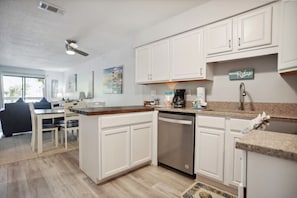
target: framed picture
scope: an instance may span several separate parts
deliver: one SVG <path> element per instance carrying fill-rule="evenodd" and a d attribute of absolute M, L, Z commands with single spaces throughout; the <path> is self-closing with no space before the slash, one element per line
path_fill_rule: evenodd
<path fill-rule="evenodd" d="M 103 76 L 103 93 L 108 94 L 122 94 L 123 92 L 123 65 L 119 66 L 111 67 L 110 68 L 104 69 Z"/>
<path fill-rule="evenodd" d="M 57 98 L 58 96 L 58 80 L 51 80 L 51 97 L 53 98 Z"/>
<path fill-rule="evenodd" d="M 68 76 L 66 84 L 66 92 L 73 92 L 77 91 L 77 74 L 73 74 L 73 75 Z"/>

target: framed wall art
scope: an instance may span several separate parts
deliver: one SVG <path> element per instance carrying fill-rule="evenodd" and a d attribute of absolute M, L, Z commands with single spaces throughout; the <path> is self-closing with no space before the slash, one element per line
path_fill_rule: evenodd
<path fill-rule="evenodd" d="M 58 80 L 51 80 L 51 98 L 57 98 L 58 96 Z"/>
<path fill-rule="evenodd" d="M 123 92 L 123 65 L 119 66 L 111 67 L 110 68 L 104 69 L 103 76 L 103 93 L 108 94 L 122 94 Z"/>

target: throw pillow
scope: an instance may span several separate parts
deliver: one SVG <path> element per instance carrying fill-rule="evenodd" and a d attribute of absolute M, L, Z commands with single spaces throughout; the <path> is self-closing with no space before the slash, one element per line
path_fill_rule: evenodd
<path fill-rule="evenodd" d="M 18 103 L 24 103 L 24 100 L 21 98 L 20 98 L 15 102 Z"/>
<path fill-rule="evenodd" d="M 43 102 L 48 103 L 48 102 L 44 96 L 40 101 L 41 102 Z"/>

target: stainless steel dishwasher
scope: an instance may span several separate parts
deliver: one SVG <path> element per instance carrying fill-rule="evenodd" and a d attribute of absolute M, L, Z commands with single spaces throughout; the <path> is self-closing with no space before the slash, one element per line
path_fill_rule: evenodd
<path fill-rule="evenodd" d="M 164 165 L 192 176 L 195 176 L 194 171 L 194 159 L 195 137 L 195 114 L 180 113 L 170 112 L 159 112 L 158 123 L 158 165 Z"/>

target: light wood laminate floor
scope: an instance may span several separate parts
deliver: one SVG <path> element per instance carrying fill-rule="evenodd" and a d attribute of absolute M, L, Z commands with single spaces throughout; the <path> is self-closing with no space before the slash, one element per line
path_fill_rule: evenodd
<path fill-rule="evenodd" d="M 142 198 L 149 197 L 180 197 L 181 193 L 195 181 L 193 180 L 163 168 L 154 166 L 147 166 L 100 185 L 95 184 L 78 168 L 78 150 L 74 150 L 69 152 L 17 162 L 0 166 L 0 198 L 80 198 L 103 197 L 119 197 L 123 198 L 134 197 Z"/>
<path fill-rule="evenodd" d="M 62 153 L 67 151 L 64 147 L 64 144 L 59 144 L 58 148 L 52 143 L 51 134 L 52 133 L 44 133 L 43 136 L 43 148 L 44 152 L 40 154 L 31 150 L 31 133 L 21 133 L 21 134 L 14 136 L 0 139 L 0 165 L 6 164 L 19 161 L 31 159 L 55 154 Z M 76 137 L 70 133 L 68 133 L 68 151 L 69 151 L 73 150 L 78 149 L 78 143 Z M 0 198 L 1 198 L 1 194 L 0 193 Z"/>

